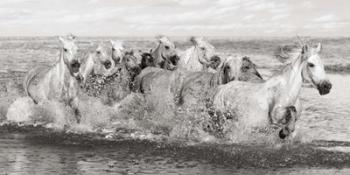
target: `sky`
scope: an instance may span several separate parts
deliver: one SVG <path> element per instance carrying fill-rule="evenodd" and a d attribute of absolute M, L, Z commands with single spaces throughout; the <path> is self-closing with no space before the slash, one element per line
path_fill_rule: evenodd
<path fill-rule="evenodd" d="M 152 36 L 162 34 L 172 36 L 188 36 L 192 35 L 215 36 L 294 36 L 299 35 L 331 37 L 336 36 L 350 36 L 350 0 L 345 0 L 0 0 L 0 36 L 43 36 L 64 35 L 70 33 L 83 36 Z"/>

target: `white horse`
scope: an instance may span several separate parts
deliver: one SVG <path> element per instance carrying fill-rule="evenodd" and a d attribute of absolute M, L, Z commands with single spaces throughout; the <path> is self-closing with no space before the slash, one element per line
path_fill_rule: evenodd
<path fill-rule="evenodd" d="M 183 106 L 190 107 L 194 105 L 197 107 L 200 102 L 205 102 L 205 99 L 208 98 L 210 93 L 219 85 L 225 84 L 234 81 L 262 82 L 263 80 L 259 72 L 257 71 L 256 66 L 250 59 L 249 57 L 235 56 L 230 56 L 221 64 L 216 73 L 208 72 L 192 72 L 188 74 L 183 82 L 181 89 L 178 94 L 179 99 L 179 103 Z"/>
<path fill-rule="evenodd" d="M 176 69 L 179 60 L 179 56 L 177 54 L 177 50 L 175 45 L 168 37 L 164 36 L 158 36 L 157 39 L 158 43 L 155 49 L 151 50 L 150 53 L 146 53 L 142 54 L 141 63 L 140 67 L 142 68 L 149 67 L 158 67 L 163 69 L 172 70 Z"/>
<path fill-rule="evenodd" d="M 110 76 L 115 73 L 115 64 L 116 64 L 112 57 L 113 48 L 112 45 L 114 43 L 100 43 L 94 52 L 89 54 L 89 56 L 85 64 L 83 69 L 81 69 L 83 80 L 84 86 L 86 82 L 89 76 L 89 75 L 94 74 L 106 76 Z"/>
<path fill-rule="evenodd" d="M 182 68 L 186 70 L 195 72 L 198 71 L 207 71 L 211 63 L 212 59 L 216 56 L 215 53 L 215 49 L 213 45 L 212 45 L 208 42 L 202 37 L 191 37 L 190 40 L 193 44 L 193 46 L 185 51 L 181 54 L 179 64 L 179 68 Z"/>
<path fill-rule="evenodd" d="M 135 79 L 135 83 L 136 91 L 143 93 L 146 98 L 146 101 L 157 111 L 161 113 L 170 109 L 167 107 L 175 107 L 175 105 L 187 106 L 190 104 L 197 106 L 197 102 L 204 98 L 205 94 L 215 88 L 220 84 L 224 84 L 234 80 L 251 81 L 254 79 L 261 79 L 260 75 L 257 71 L 254 63 L 251 62 L 249 58 L 245 57 L 235 58 L 237 57 L 230 57 L 220 66 L 220 71 L 213 73 L 201 71 L 202 72 L 196 72 L 184 71 L 180 69 L 173 71 L 171 71 L 153 67 L 145 68 Z"/>
<path fill-rule="evenodd" d="M 99 98 L 103 104 L 113 105 L 115 103 L 120 101 L 124 98 L 131 93 L 131 90 L 133 79 L 140 71 L 139 65 L 137 64 L 137 60 L 132 50 L 126 49 L 122 41 L 110 41 L 110 44 L 106 44 L 100 45 L 94 54 L 90 55 L 90 63 L 88 67 L 88 70 L 84 70 L 83 73 L 84 77 L 88 77 L 85 83 L 84 89 L 87 95 Z M 94 76 L 88 76 L 93 73 Z"/>
<path fill-rule="evenodd" d="M 75 43 L 75 36 L 69 36 L 67 37 L 59 37 L 62 47 L 60 51 L 60 55 L 59 59 L 50 69 L 45 72 L 40 71 L 43 69 L 34 69 L 29 72 L 25 79 L 24 84 L 24 88 L 27 95 L 29 97 L 36 103 L 41 103 L 48 100 L 56 100 L 61 101 L 71 106 L 75 111 L 78 118 L 79 112 L 77 109 L 78 101 L 77 97 L 79 88 L 79 81 L 81 80 L 81 76 L 79 71 L 81 63 L 81 58 L 78 57 L 80 51 Z M 35 79 L 39 82 L 35 84 L 32 83 Z M 43 76 L 39 77 L 39 74 L 44 74 Z M 76 119 L 79 121 L 79 118 Z"/>
<path fill-rule="evenodd" d="M 280 138 L 284 138 L 294 131 L 296 121 L 299 117 L 301 111 L 296 111 L 296 109 L 300 103 L 299 100 L 299 95 L 302 85 L 303 80 L 311 82 L 318 90 L 321 95 L 329 93 L 332 86 L 330 82 L 327 78 L 324 70 L 324 66 L 319 55 L 322 49 L 321 44 L 318 44 L 317 48 L 309 48 L 309 45 L 304 45 L 300 51 L 296 55 L 291 64 L 287 65 L 282 72 L 263 83 L 254 83 L 235 81 L 219 86 L 213 95 L 213 107 L 215 111 L 230 117 L 240 127 L 253 129 L 254 128 L 265 128 L 272 125 L 276 125 L 282 128 L 279 133 Z M 289 114 L 297 112 L 299 114 L 291 115 Z"/>

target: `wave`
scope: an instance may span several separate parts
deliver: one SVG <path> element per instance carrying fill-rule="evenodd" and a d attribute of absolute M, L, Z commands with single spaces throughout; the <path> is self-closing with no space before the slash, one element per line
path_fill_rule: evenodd
<path fill-rule="evenodd" d="M 286 144 L 278 146 L 269 146 L 238 144 L 204 143 L 190 144 L 179 141 L 174 141 L 170 142 L 160 139 L 156 141 L 147 139 L 137 138 L 127 138 L 123 136 L 124 131 L 119 131 L 120 137 L 106 138 L 106 134 L 96 133 L 79 133 L 59 131 L 40 126 L 21 126 L 14 124 L 3 124 L 0 128 L 1 138 L 23 139 L 33 144 L 48 144 L 58 146 L 92 147 L 99 148 L 108 147 L 110 151 L 124 149 L 130 150 L 134 149 L 141 150 L 145 152 L 153 152 L 154 154 L 172 157 L 177 157 L 182 159 L 197 160 L 204 160 L 222 166 L 226 166 L 238 168 L 279 168 L 302 167 L 316 167 L 339 168 L 350 168 L 350 153 L 346 153 L 337 151 L 331 151 L 317 148 L 320 146 L 329 146 L 349 145 L 350 143 L 339 143 L 327 141 L 317 141 L 307 144 L 293 143 L 295 144 Z"/>
<path fill-rule="evenodd" d="M 337 64 L 329 65 L 325 65 L 325 69 L 328 71 L 336 73 L 350 73 L 350 64 L 348 63 L 339 64 L 341 63 Z"/>

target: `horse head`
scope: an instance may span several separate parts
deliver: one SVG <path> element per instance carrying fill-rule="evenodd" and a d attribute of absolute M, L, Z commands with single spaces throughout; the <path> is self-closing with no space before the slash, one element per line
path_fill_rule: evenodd
<path fill-rule="evenodd" d="M 96 68 L 95 73 L 98 74 L 106 76 L 109 76 L 113 74 L 114 73 L 113 71 L 116 65 L 112 57 L 112 48 L 110 44 L 108 43 L 100 43 L 92 54 Z"/>
<path fill-rule="evenodd" d="M 120 64 L 122 60 L 122 59 L 124 56 L 124 45 L 122 41 L 114 41 L 112 40 L 110 41 L 112 45 L 112 57 L 115 63 L 116 64 Z"/>
<path fill-rule="evenodd" d="M 147 67 L 156 67 L 156 63 L 151 53 L 145 52 L 141 54 L 141 59 L 140 68 L 143 69 Z"/>
<path fill-rule="evenodd" d="M 141 69 L 138 63 L 137 58 L 134 54 L 134 51 L 132 50 L 125 50 L 124 53 L 124 55 L 122 59 L 122 62 L 126 67 L 129 71 L 131 73 L 136 74 L 134 75 L 138 74 L 141 70 Z"/>
<path fill-rule="evenodd" d="M 116 65 L 116 66 L 121 65 L 125 66 L 131 74 L 132 73 L 136 73 L 136 74 L 140 72 L 140 67 L 138 63 L 137 57 L 134 55 L 134 51 L 132 50 L 125 49 L 123 42 L 119 41 L 111 41 L 112 45 L 112 57 Z"/>
<path fill-rule="evenodd" d="M 259 73 L 256 69 L 256 65 L 251 61 L 249 57 L 233 57 L 231 56 L 224 61 L 221 66 L 219 72 L 221 78 L 221 84 L 225 84 L 236 79 L 240 81 L 248 81 L 256 79 L 262 79 L 261 75 Z"/>
<path fill-rule="evenodd" d="M 79 54 L 79 50 L 78 47 L 75 42 L 76 42 L 76 37 L 72 35 L 68 35 L 70 36 L 63 37 L 59 37 L 59 39 L 62 45 L 61 56 L 61 58 L 68 69 L 70 74 L 78 80 L 81 80 L 81 76 L 79 71 L 80 69 L 81 63 L 81 59 L 82 59 Z"/>
<path fill-rule="evenodd" d="M 324 65 L 321 59 L 319 54 L 320 54 L 322 50 L 322 46 L 320 42 L 316 48 L 309 47 L 308 45 L 304 45 L 301 50 L 301 57 L 303 62 L 305 62 L 302 72 L 302 76 L 304 80 L 311 83 L 319 92 L 320 95 L 324 95 L 329 93 L 332 87 L 331 83 L 327 77 L 325 72 Z"/>
<path fill-rule="evenodd" d="M 199 62 L 207 67 L 210 65 L 210 61 L 212 58 L 218 56 L 216 55 L 215 54 L 215 49 L 213 45 L 212 45 L 202 37 L 191 37 L 190 40 L 194 46 L 194 48 L 197 54 L 199 54 L 195 57 L 198 57 L 199 61 L 198 59 Z"/>
<path fill-rule="evenodd" d="M 222 62 L 220 57 L 218 56 L 213 56 L 212 58 L 211 56 L 209 67 L 213 69 L 213 70 L 217 70 Z"/>
<path fill-rule="evenodd" d="M 160 66 L 163 68 L 170 69 L 174 69 L 178 63 L 178 62 L 180 59 L 180 57 L 178 56 L 175 44 L 167 37 L 165 36 L 159 36 L 157 37 L 158 43 L 157 49 L 154 50 L 154 52 L 159 52 L 155 54 L 157 55 L 152 57 L 156 58 L 154 57 L 158 56 L 161 57 L 161 61 L 160 61 L 156 64 L 161 64 Z"/>

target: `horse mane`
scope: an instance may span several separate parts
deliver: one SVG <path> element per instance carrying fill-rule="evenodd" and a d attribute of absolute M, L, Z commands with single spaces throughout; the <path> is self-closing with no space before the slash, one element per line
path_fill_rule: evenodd
<path fill-rule="evenodd" d="M 203 37 L 191 36 L 189 39 L 189 40 L 193 45 L 197 45 L 198 44 L 198 40 L 204 40 L 204 38 Z"/>
<path fill-rule="evenodd" d="M 298 53 L 300 48 L 296 45 L 292 44 L 294 45 L 283 45 L 279 46 L 275 49 L 274 54 L 275 58 L 282 63 L 285 63 L 289 61 L 292 56 L 293 58 L 293 54 L 297 53 L 297 51 Z"/>
<path fill-rule="evenodd" d="M 195 45 L 197 43 L 196 38 L 195 36 L 191 36 L 189 39 L 189 41 Z"/>
<path fill-rule="evenodd" d="M 281 70 L 282 71 L 277 71 L 277 74 L 280 74 L 288 71 L 292 68 L 292 64 L 294 60 L 295 60 L 301 56 L 301 52 L 302 48 L 295 48 L 290 52 L 289 53 L 287 59 L 287 60 Z"/>
<path fill-rule="evenodd" d="M 155 36 L 156 39 L 160 39 L 164 37 L 168 37 L 167 36 L 163 34 L 159 34 Z"/>
<path fill-rule="evenodd" d="M 304 46 L 308 46 L 312 45 L 312 41 L 311 43 L 310 39 L 302 39 L 301 37 L 297 36 L 297 40 L 295 44 L 291 45 L 286 45 L 277 47 L 274 54 L 277 59 L 285 65 L 283 67 L 280 72 L 279 70 L 277 73 L 283 73 L 287 71 L 291 68 L 291 65 L 295 59 L 299 58 L 300 54 L 301 56 L 302 49 Z"/>

